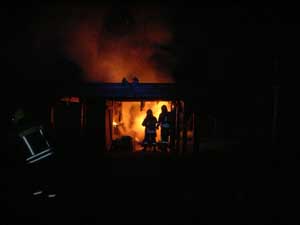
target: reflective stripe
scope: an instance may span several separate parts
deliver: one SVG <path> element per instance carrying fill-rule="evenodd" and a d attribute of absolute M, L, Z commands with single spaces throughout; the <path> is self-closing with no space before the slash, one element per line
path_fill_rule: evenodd
<path fill-rule="evenodd" d="M 30 145 L 25 136 L 22 136 L 22 138 L 26 144 L 30 151 L 33 156 L 35 154 L 33 150 Z"/>
<path fill-rule="evenodd" d="M 39 195 L 43 193 L 43 191 L 39 190 L 41 191 L 37 191 L 32 194 L 34 195 Z"/>
<path fill-rule="evenodd" d="M 52 149 L 50 148 L 46 149 L 48 150 L 43 151 L 28 158 L 25 160 L 29 160 L 33 158 L 38 157 L 38 156 L 48 152 Z"/>
<path fill-rule="evenodd" d="M 56 194 L 49 194 L 48 197 L 51 198 L 56 197 Z"/>
<path fill-rule="evenodd" d="M 45 137 L 42 129 L 40 129 L 40 133 L 44 138 L 47 145 L 50 146 L 46 138 Z"/>
<path fill-rule="evenodd" d="M 150 143 L 153 145 L 154 145 L 158 144 L 155 142 Z M 145 145 L 149 143 L 147 142 L 143 142 L 144 145 L 145 143 Z"/>
<path fill-rule="evenodd" d="M 168 144 L 168 141 L 161 141 L 161 143 L 166 144 Z"/>
<path fill-rule="evenodd" d="M 39 126 L 35 126 L 37 127 L 32 127 L 28 129 L 23 131 L 20 133 L 19 134 L 20 137 L 26 136 L 32 134 L 32 133 L 40 131 L 40 129 L 43 129 Z"/>
<path fill-rule="evenodd" d="M 147 133 L 152 134 L 157 132 L 154 130 L 147 130 Z"/>
<path fill-rule="evenodd" d="M 40 160 L 53 154 L 53 152 L 51 152 L 38 158 L 28 162 L 29 164 L 32 163 L 33 163 Z"/>
<path fill-rule="evenodd" d="M 163 126 L 161 127 L 165 128 L 169 128 L 171 126 L 167 123 L 161 125 Z"/>

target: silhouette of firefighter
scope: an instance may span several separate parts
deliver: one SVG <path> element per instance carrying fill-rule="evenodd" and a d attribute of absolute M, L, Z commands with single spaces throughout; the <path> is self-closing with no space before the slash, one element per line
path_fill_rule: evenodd
<path fill-rule="evenodd" d="M 165 104 L 161 108 L 161 112 L 159 115 L 158 123 L 157 124 L 156 128 L 161 128 L 160 137 L 161 135 L 161 140 L 160 147 L 162 151 L 166 151 L 169 145 L 169 140 L 171 128 L 172 123 L 171 114 L 168 110 Z"/>
<path fill-rule="evenodd" d="M 19 164 L 24 166 L 24 175 L 28 176 L 28 184 L 32 190 L 32 195 L 37 195 L 46 194 L 50 198 L 56 195 L 53 191 L 53 187 L 51 177 L 54 174 L 51 174 L 51 168 L 49 168 L 49 164 L 52 159 L 54 151 L 52 145 L 48 141 L 49 136 L 47 132 L 45 134 L 45 127 L 41 121 L 33 116 L 33 114 L 26 110 L 22 107 L 18 107 L 15 111 L 11 116 L 10 139 L 11 142 L 14 142 L 13 146 L 14 152 L 14 157 L 18 158 Z M 45 159 L 51 159 L 48 161 Z"/>
<path fill-rule="evenodd" d="M 145 137 L 143 143 L 144 149 L 142 150 L 146 151 L 147 147 L 152 147 L 155 152 L 156 148 L 156 129 L 157 119 L 153 114 L 152 110 L 148 108 L 146 117 L 141 125 L 145 127 Z"/>

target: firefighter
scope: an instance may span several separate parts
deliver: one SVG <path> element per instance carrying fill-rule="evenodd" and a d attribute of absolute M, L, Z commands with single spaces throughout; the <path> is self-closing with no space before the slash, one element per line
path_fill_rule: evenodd
<path fill-rule="evenodd" d="M 33 115 L 27 111 L 23 107 L 19 107 L 13 114 L 10 118 L 12 125 L 10 131 L 10 140 L 15 143 L 13 148 L 15 152 L 14 157 L 15 157 L 21 160 L 17 161 L 24 166 L 24 171 L 30 182 L 26 184 L 30 186 L 29 188 L 33 188 L 32 195 L 37 196 L 37 195 L 46 194 L 49 199 L 56 196 L 52 189 L 51 185 L 52 181 L 51 182 L 50 177 L 54 174 L 50 174 L 50 168 L 48 168 L 50 161 L 47 161 L 46 158 L 52 160 L 53 150 L 47 139 L 48 135 L 44 134 L 44 129 L 39 120 L 34 119 Z M 22 164 L 21 157 L 23 162 Z"/>
<path fill-rule="evenodd" d="M 148 108 L 146 117 L 142 123 L 142 127 L 143 125 L 145 128 L 145 137 L 143 143 L 144 148 L 143 151 L 146 151 L 147 146 L 153 147 L 154 152 L 156 149 L 156 129 L 157 119 L 153 114 L 152 110 Z"/>
<path fill-rule="evenodd" d="M 156 128 L 159 129 L 157 128 L 161 127 L 161 133 L 160 131 L 161 139 L 161 149 L 162 151 L 166 151 L 169 144 L 170 131 L 171 127 L 171 115 L 166 106 L 167 105 L 163 105 L 161 108 L 161 112 L 159 116 L 158 122 Z"/>

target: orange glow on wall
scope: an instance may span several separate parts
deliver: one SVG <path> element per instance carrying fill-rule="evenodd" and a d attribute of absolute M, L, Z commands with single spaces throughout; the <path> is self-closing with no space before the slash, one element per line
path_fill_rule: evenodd
<path fill-rule="evenodd" d="M 59 100 L 61 101 L 71 103 L 79 103 L 80 101 L 81 100 L 77 97 L 64 97 Z"/>

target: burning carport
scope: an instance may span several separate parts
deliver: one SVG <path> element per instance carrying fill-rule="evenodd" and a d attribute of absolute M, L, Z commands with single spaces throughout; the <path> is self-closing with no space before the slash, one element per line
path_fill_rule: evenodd
<path fill-rule="evenodd" d="M 144 134 L 144 128 L 141 124 L 145 116 L 148 109 L 152 109 L 154 116 L 158 117 L 162 105 L 166 105 L 168 109 L 174 116 L 174 125 L 170 137 L 170 149 L 177 151 L 192 151 L 194 143 L 195 125 L 194 113 L 185 102 L 185 98 L 174 83 L 135 83 L 124 82 L 120 83 L 90 83 L 83 85 L 79 90 L 62 90 L 59 94 L 61 99 L 52 105 L 51 122 L 55 131 L 63 136 L 71 132 L 72 134 L 71 140 L 77 138 L 84 140 L 89 144 L 105 151 L 137 151 L 141 150 L 141 144 Z M 159 129 L 157 132 L 157 142 L 160 142 Z M 124 145 L 125 140 L 129 141 Z"/>

